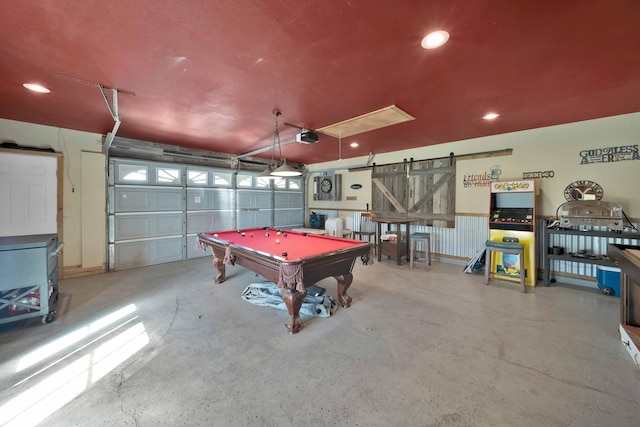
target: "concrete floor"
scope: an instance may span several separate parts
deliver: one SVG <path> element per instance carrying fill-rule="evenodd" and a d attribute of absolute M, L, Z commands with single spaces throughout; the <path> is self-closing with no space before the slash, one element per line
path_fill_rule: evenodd
<path fill-rule="evenodd" d="M 619 299 L 588 290 L 556 285 L 548 288 L 539 286 L 522 295 L 517 284 L 496 282 L 486 287 L 482 276 L 463 274 L 461 266 L 436 262 L 428 272 L 385 260 L 370 267 L 356 263 L 350 294 L 353 298 L 352 308 L 339 310 L 330 318 L 307 319 L 299 335 L 288 335 L 283 324 L 287 312 L 249 304 L 239 297 L 248 283 L 262 280 L 240 266 L 228 268 L 226 283 L 213 285 L 214 270 L 208 257 L 187 261 L 62 281 L 57 320 L 45 326 L 37 319 L 0 326 L 0 425 L 31 425 L 39 421 L 48 426 L 154 426 L 158 425 L 265 426 L 637 426 L 640 422 L 640 373 L 618 338 Z M 335 279 L 321 280 L 329 295 L 336 296 Z"/>

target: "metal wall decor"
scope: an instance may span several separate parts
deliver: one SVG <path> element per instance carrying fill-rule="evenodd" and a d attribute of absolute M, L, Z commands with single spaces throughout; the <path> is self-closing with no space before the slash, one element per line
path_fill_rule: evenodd
<path fill-rule="evenodd" d="M 593 181 L 585 180 L 581 180 L 570 183 L 564 190 L 564 196 L 567 201 L 596 200 L 601 200 L 604 192 L 601 186 Z"/>

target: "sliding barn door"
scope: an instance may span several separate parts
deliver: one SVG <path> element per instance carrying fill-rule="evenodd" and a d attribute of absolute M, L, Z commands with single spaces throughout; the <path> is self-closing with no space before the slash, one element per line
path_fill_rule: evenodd
<path fill-rule="evenodd" d="M 406 216 L 420 220 L 417 224 L 439 227 L 455 227 L 455 158 L 442 159 L 417 161 L 407 161 L 402 163 L 380 166 L 375 166 L 372 175 L 372 206 L 374 211 L 389 216 Z"/>

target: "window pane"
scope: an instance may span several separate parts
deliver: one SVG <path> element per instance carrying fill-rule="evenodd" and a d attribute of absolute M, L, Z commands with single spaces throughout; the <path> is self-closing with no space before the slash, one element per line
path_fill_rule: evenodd
<path fill-rule="evenodd" d="M 253 185 L 253 177 L 252 175 L 238 174 L 237 177 L 237 187 L 252 187 Z"/>
<path fill-rule="evenodd" d="M 188 184 L 195 185 L 207 185 L 208 181 L 208 175 L 207 171 L 197 170 L 188 170 Z"/>
<path fill-rule="evenodd" d="M 146 166 L 134 165 L 122 164 L 118 164 L 118 172 L 119 180 L 122 182 L 126 181 L 131 182 L 147 182 L 148 176 L 148 169 Z"/>
<path fill-rule="evenodd" d="M 300 189 L 301 187 L 301 180 L 299 179 L 289 178 L 289 189 L 296 190 Z"/>
<path fill-rule="evenodd" d="M 271 179 L 261 177 L 257 177 L 256 180 L 256 187 L 259 188 L 269 188 Z"/>
<path fill-rule="evenodd" d="M 169 183 L 180 184 L 180 169 L 161 168 L 157 168 L 157 172 L 156 183 Z"/>
<path fill-rule="evenodd" d="M 287 182 L 285 178 L 278 178 L 274 180 L 274 182 L 275 188 L 282 189 L 286 189 L 286 186 Z"/>
<path fill-rule="evenodd" d="M 229 173 L 225 173 L 215 172 L 214 175 L 214 185 L 219 186 L 223 186 L 230 187 L 231 185 L 231 174 Z"/>

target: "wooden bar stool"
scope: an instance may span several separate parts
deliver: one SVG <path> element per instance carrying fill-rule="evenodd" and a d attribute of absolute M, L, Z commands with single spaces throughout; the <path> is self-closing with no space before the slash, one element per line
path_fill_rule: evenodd
<path fill-rule="evenodd" d="M 379 243 L 376 240 L 376 225 L 371 219 L 377 217 L 375 213 L 366 212 L 361 214 L 359 228 L 358 230 L 353 230 L 352 233 L 354 239 L 359 240 L 364 240 L 373 244 L 374 254 Z"/>
<path fill-rule="evenodd" d="M 425 253 L 425 258 L 424 262 L 425 266 L 425 270 L 428 270 L 431 263 L 430 238 L 430 233 L 413 233 L 409 236 L 411 237 L 410 252 L 410 268 L 413 268 L 414 264 L 414 259 L 416 259 L 416 247 L 418 242 L 423 242 Z"/>
<path fill-rule="evenodd" d="M 518 255 L 519 259 L 519 266 L 521 291 L 526 294 L 525 277 L 526 275 L 524 263 L 524 245 L 516 242 L 504 242 L 488 240 L 486 241 L 485 270 L 485 285 L 488 285 L 492 275 L 498 276 L 498 274 L 490 271 L 493 265 L 492 258 L 493 254 L 497 252 L 501 252 L 504 254 L 509 254 Z"/>

